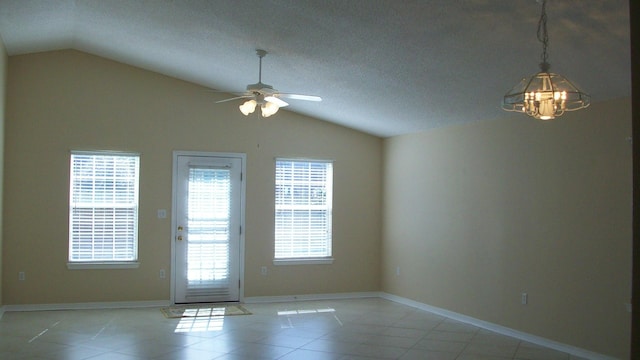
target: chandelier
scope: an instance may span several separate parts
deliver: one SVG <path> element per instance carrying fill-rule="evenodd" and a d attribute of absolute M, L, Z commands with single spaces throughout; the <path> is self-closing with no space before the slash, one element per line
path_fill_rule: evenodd
<path fill-rule="evenodd" d="M 502 108 L 507 111 L 521 112 L 540 120 L 550 120 L 562 115 L 566 111 L 573 111 L 588 107 L 590 103 L 590 96 L 582 91 L 564 76 L 549 72 L 550 66 L 547 52 L 548 42 L 546 4 L 546 0 L 536 0 L 542 3 L 542 9 L 537 31 L 537 38 L 542 44 L 542 51 L 540 67 L 541 71 L 527 78 L 523 79 L 503 97 Z"/>

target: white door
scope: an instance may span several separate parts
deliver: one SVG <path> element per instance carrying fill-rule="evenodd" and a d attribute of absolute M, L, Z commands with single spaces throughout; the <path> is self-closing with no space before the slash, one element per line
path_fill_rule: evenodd
<path fill-rule="evenodd" d="M 174 303 L 183 303 L 240 301 L 241 245 L 243 189 L 242 175 L 244 155 L 222 155 L 193 153 L 175 153 L 174 158 L 174 247 Z"/>

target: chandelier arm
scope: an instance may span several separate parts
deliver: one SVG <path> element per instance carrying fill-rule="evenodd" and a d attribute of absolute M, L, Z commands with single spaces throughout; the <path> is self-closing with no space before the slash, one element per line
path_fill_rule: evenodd
<path fill-rule="evenodd" d="M 565 78 L 565 82 L 568 83 L 573 90 L 565 91 L 569 94 L 576 95 L 577 99 L 571 99 L 567 96 L 567 105 L 566 111 L 572 111 L 577 110 L 585 108 L 589 106 L 591 101 L 591 96 L 584 92 L 568 79 Z M 572 107 L 576 104 L 580 105 L 574 108 Z M 571 107 L 567 106 L 571 105 Z"/>
<path fill-rule="evenodd" d="M 523 93 L 527 93 L 530 91 L 528 91 L 530 87 L 532 82 L 533 82 L 536 77 L 535 76 L 531 76 L 528 81 L 526 85 L 523 89 Z"/>

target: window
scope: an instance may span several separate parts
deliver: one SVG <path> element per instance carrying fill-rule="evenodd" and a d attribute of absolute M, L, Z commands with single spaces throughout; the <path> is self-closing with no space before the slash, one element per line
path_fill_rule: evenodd
<path fill-rule="evenodd" d="M 69 236 L 69 267 L 73 268 L 73 264 L 104 264 L 117 266 L 137 261 L 139 170 L 139 154 L 86 152 L 71 152 Z"/>
<path fill-rule="evenodd" d="M 330 161 L 277 159 L 275 182 L 276 187 L 275 196 L 275 263 L 285 263 L 289 261 L 306 263 L 316 261 L 322 263 L 331 262 L 332 228 L 332 193 L 333 165 Z"/>

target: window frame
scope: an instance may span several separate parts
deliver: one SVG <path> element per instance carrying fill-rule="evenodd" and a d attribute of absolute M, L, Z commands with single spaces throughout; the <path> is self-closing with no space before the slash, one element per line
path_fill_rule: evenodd
<path fill-rule="evenodd" d="M 274 163 L 275 175 L 274 177 L 275 189 L 274 200 L 274 238 L 273 265 L 300 265 L 323 264 L 332 264 L 334 260 L 333 255 L 333 221 L 332 217 L 333 209 L 333 198 L 334 178 L 333 174 L 334 160 L 307 158 L 276 157 Z M 327 235 L 325 246 L 327 252 L 325 256 L 284 257 L 276 257 L 278 240 L 277 236 L 278 230 L 278 207 L 277 190 L 279 185 L 278 176 L 278 162 L 297 163 L 322 163 L 330 165 L 328 171 L 325 169 L 327 176 L 323 182 L 328 185 L 325 194 L 325 203 L 327 214 L 325 215 L 328 223 L 326 227 Z"/>
<path fill-rule="evenodd" d="M 139 203 L 140 189 L 140 170 L 141 154 L 136 152 L 109 151 L 97 150 L 93 151 L 77 150 L 72 150 L 70 153 L 69 166 L 69 217 L 68 240 L 68 247 L 67 268 L 71 270 L 88 269 L 130 269 L 139 267 L 139 233 L 140 207 Z M 94 156 L 117 157 L 130 157 L 135 158 L 133 194 L 129 193 L 133 200 L 129 202 L 134 214 L 132 223 L 133 243 L 132 258 L 123 260 L 113 259 L 73 260 L 74 224 L 74 218 L 73 214 L 74 210 L 78 206 L 74 202 L 74 157 L 83 155 Z M 95 201 L 88 204 L 92 204 L 85 208 L 99 207 L 100 203 Z"/>

